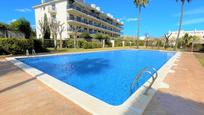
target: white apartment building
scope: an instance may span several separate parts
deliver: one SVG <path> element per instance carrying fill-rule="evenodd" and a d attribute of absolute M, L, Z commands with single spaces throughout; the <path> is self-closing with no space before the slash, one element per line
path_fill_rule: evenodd
<path fill-rule="evenodd" d="M 85 3 L 84 4 L 84 0 L 41 0 L 41 4 L 33 7 L 35 10 L 36 31 L 37 38 L 41 38 L 42 37 L 41 33 L 39 29 L 39 21 L 44 19 L 45 14 L 47 15 L 48 21 L 53 19 L 57 21 L 59 21 L 65 25 L 63 26 L 67 29 L 62 33 L 62 38 L 64 39 L 69 38 L 73 38 L 73 35 L 77 32 L 72 30 L 76 28 L 77 28 L 78 34 L 84 32 L 91 33 L 89 34 L 94 34 L 98 33 L 107 34 L 113 37 L 117 37 L 121 35 L 121 32 L 123 24 L 119 19 L 115 19 L 111 14 L 107 14 L 102 11 L 101 11 L 100 7 L 98 7 L 94 4 L 89 5 Z"/>
<path fill-rule="evenodd" d="M 204 39 L 204 30 L 198 30 L 190 31 L 186 31 L 182 30 L 180 34 L 180 38 L 184 36 L 186 33 L 190 35 L 191 36 L 197 36 L 201 38 L 203 41 Z M 174 32 L 169 31 L 168 35 L 169 34 L 170 35 L 171 34 L 170 38 L 172 39 L 176 39 L 177 35 L 178 35 L 178 31 L 174 31 Z"/>

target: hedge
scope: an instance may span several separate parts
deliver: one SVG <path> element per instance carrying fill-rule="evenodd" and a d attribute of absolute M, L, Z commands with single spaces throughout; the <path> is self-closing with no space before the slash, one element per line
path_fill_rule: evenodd
<path fill-rule="evenodd" d="M 34 44 L 33 45 L 34 50 L 35 48 L 35 52 L 39 53 L 40 52 L 47 52 L 48 50 L 44 47 L 42 45 L 42 40 L 38 39 L 33 39 Z"/>
<path fill-rule="evenodd" d="M 15 54 L 13 55 L 20 54 L 25 54 L 27 49 L 28 50 L 31 52 L 32 49 L 35 49 L 36 52 L 40 52 L 47 51 L 46 49 L 42 47 L 42 43 L 41 40 L 35 39 L 24 39 L 8 38 L 0 38 L 0 52 L 1 56 L 3 54 Z"/>
<path fill-rule="evenodd" d="M 34 44 L 33 40 L 29 39 L 24 39 L 8 38 L 0 38 L 0 42 L 1 50 L 2 54 L 22 54 L 26 52 L 26 49 L 31 50 L 33 49 L 33 44 Z"/>
<path fill-rule="evenodd" d="M 102 44 L 98 42 L 89 42 L 85 40 L 78 40 L 77 39 L 76 44 L 78 47 L 79 48 L 90 49 L 97 48 L 101 48 L 102 46 Z M 65 44 L 66 44 L 66 47 L 69 48 L 74 48 L 74 40 L 72 39 L 68 39 Z"/>
<path fill-rule="evenodd" d="M 102 44 L 97 42 L 84 42 L 83 46 L 82 47 L 82 48 L 87 49 L 101 48 L 102 46 Z"/>

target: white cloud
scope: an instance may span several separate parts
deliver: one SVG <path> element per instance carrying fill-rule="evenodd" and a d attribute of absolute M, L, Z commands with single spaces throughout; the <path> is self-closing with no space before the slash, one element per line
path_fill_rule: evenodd
<path fill-rule="evenodd" d="M 198 8 L 190 10 L 184 11 L 184 15 L 187 16 L 193 15 L 204 14 L 204 7 L 199 7 L 201 8 Z M 177 14 L 173 15 L 177 17 L 180 16 L 180 13 L 176 13 Z"/>
<path fill-rule="evenodd" d="M 138 18 L 128 18 L 127 21 L 128 22 L 134 21 L 138 21 Z"/>
<path fill-rule="evenodd" d="M 10 23 L 16 21 L 18 19 L 11 19 L 13 20 L 9 20 L 8 23 Z"/>
<path fill-rule="evenodd" d="M 131 22 L 138 21 L 138 18 L 122 18 L 119 20 L 126 22 Z"/>
<path fill-rule="evenodd" d="M 24 13 L 27 12 L 31 12 L 33 10 L 26 8 L 22 8 L 24 9 L 16 9 L 15 11 Z"/>
<path fill-rule="evenodd" d="M 13 22 L 17 20 L 18 19 L 12 19 L 11 22 Z"/>
<path fill-rule="evenodd" d="M 197 19 L 188 20 L 184 21 L 183 24 L 184 25 L 190 25 L 197 24 L 204 23 L 204 18 L 195 18 Z"/>

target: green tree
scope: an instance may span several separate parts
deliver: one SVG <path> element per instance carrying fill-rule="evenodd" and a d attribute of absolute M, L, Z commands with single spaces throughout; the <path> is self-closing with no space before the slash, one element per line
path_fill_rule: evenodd
<path fill-rule="evenodd" d="M 138 48 L 139 48 L 139 44 L 138 43 L 140 35 L 140 18 L 141 10 L 142 6 L 144 9 L 149 2 L 149 0 L 134 0 L 134 3 L 135 5 L 138 9 L 138 26 L 137 39 L 136 43 L 137 47 Z"/>
<path fill-rule="evenodd" d="M 176 43 L 174 49 L 175 51 L 177 48 L 179 39 L 181 30 L 182 29 L 182 25 L 184 13 L 184 8 L 185 2 L 189 2 L 188 3 L 192 0 L 176 0 L 178 3 L 180 1 L 182 3 L 181 12 L 179 24 L 178 34 L 176 39 Z"/>
<path fill-rule="evenodd" d="M 93 38 L 98 40 L 101 41 L 105 38 L 104 37 L 103 34 L 97 33 L 92 36 Z"/>
<path fill-rule="evenodd" d="M 24 18 L 21 18 L 15 21 L 10 24 L 13 29 L 14 27 L 14 29 L 23 33 L 24 33 L 25 37 L 26 38 L 30 38 L 31 36 L 32 29 L 30 25 L 30 22 L 28 21 Z"/>
<path fill-rule="evenodd" d="M 81 33 L 80 37 L 86 39 L 90 39 L 91 37 L 89 33 L 85 32 Z"/>
<path fill-rule="evenodd" d="M 41 36 L 40 37 L 42 38 L 42 42 L 43 48 L 45 46 L 44 41 L 44 39 L 50 39 L 50 32 L 49 23 L 47 17 L 47 15 L 45 14 L 43 19 L 39 20 L 39 21 L 37 26 L 41 34 Z"/>
<path fill-rule="evenodd" d="M 9 27 L 10 26 L 4 23 L 0 22 L 0 29 L 5 30 L 7 30 Z"/>
<path fill-rule="evenodd" d="M 43 28 L 45 33 L 44 34 L 44 39 L 50 39 L 51 33 L 51 31 L 49 25 L 48 19 L 46 13 L 44 16 L 44 27 Z"/>

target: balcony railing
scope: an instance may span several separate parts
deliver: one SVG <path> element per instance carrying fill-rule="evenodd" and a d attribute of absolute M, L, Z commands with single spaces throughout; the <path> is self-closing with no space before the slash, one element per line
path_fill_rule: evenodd
<path fill-rule="evenodd" d="M 70 9 L 71 8 L 81 12 L 87 15 L 89 15 L 93 17 L 103 21 L 117 27 L 122 29 L 122 27 L 114 23 L 103 18 L 100 18 L 97 14 L 93 13 L 91 13 L 76 6 L 72 5 L 68 5 L 67 8 Z"/>
<path fill-rule="evenodd" d="M 113 32 L 120 33 L 120 31 L 117 31 L 110 28 L 104 27 L 100 25 L 95 23 L 91 23 L 83 20 L 82 19 L 78 19 L 74 17 L 68 17 L 67 20 L 71 20 L 83 23 L 88 25 L 92 25 L 93 26 L 105 29 Z"/>
<path fill-rule="evenodd" d="M 56 8 L 49 7 L 48 12 L 51 13 L 56 13 Z"/>
<path fill-rule="evenodd" d="M 96 34 L 98 32 L 94 31 L 91 31 L 80 29 L 76 32 L 84 33 L 82 32 L 87 32 L 91 34 Z M 68 31 L 73 31 L 75 29 L 73 28 L 68 28 Z"/>

